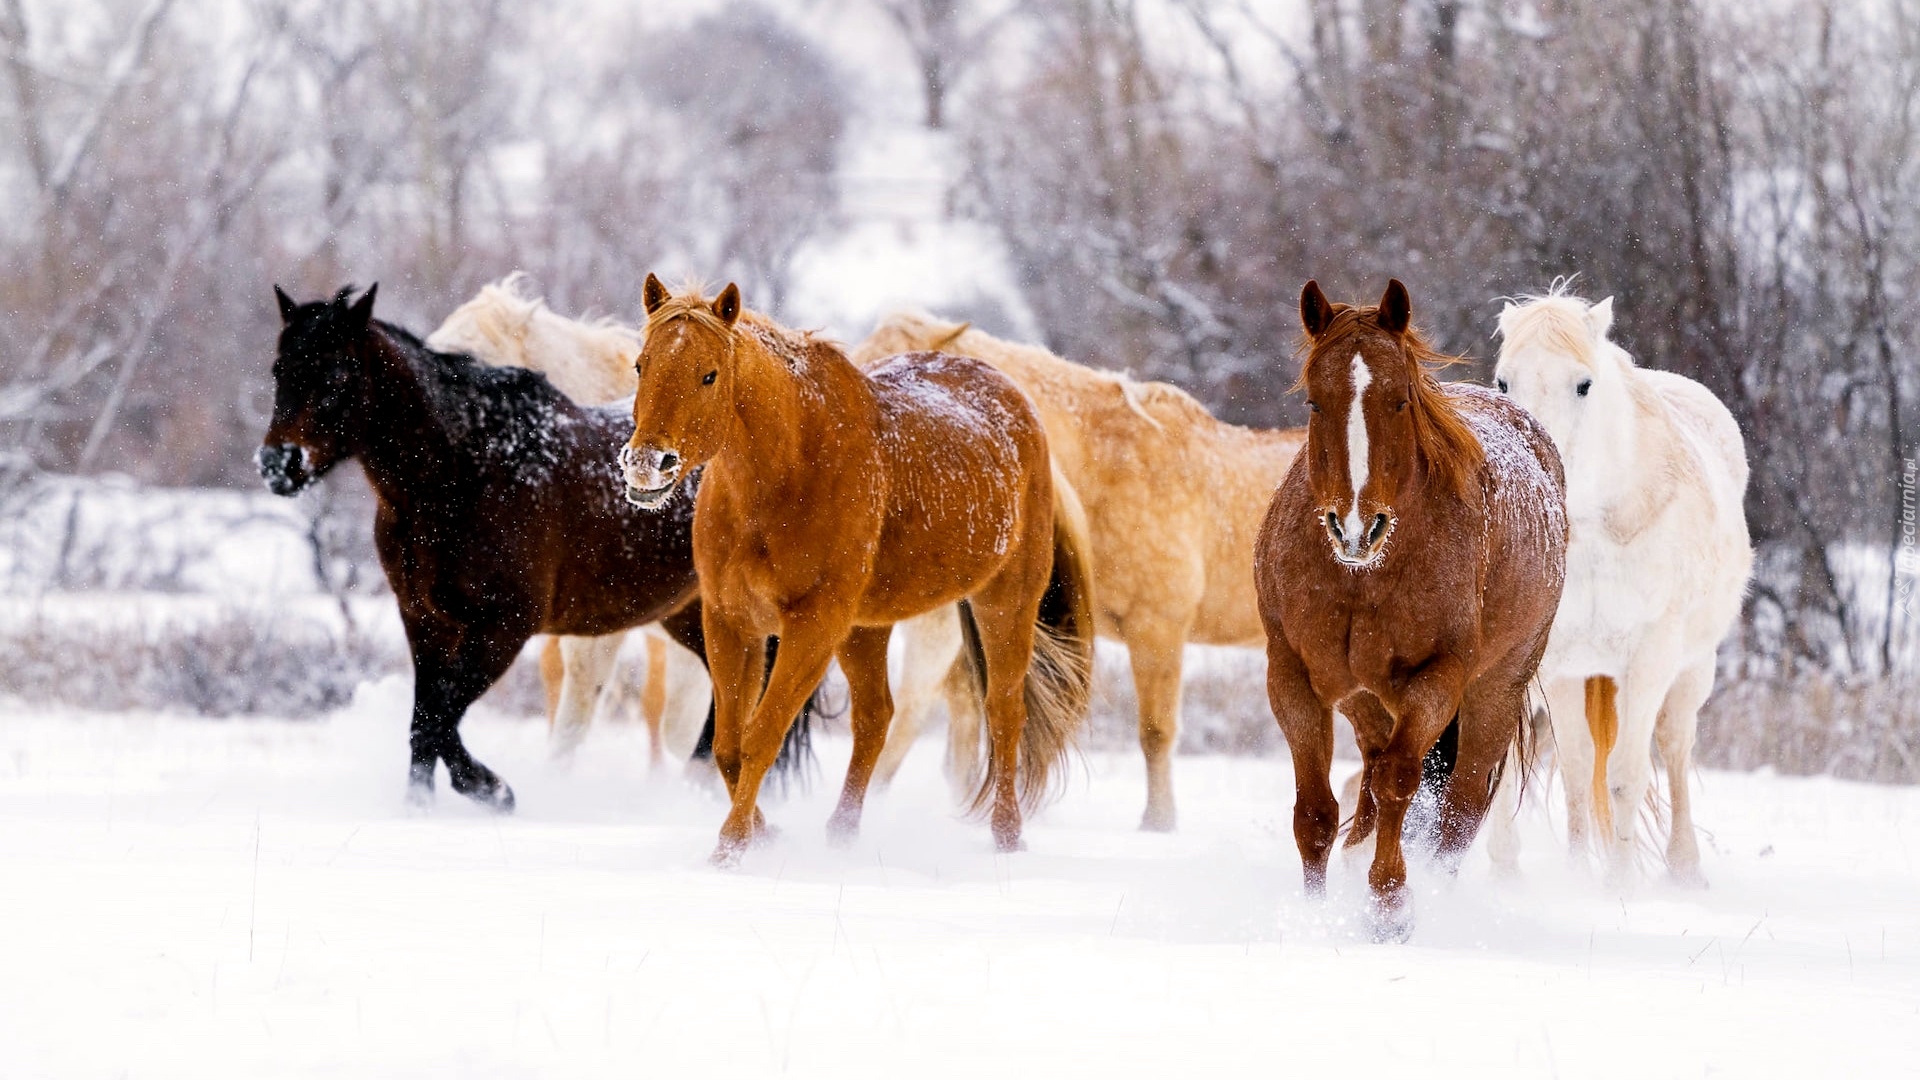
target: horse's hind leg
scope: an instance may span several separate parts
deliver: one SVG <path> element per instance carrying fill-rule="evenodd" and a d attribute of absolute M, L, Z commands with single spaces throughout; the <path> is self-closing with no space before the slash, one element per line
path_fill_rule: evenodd
<path fill-rule="evenodd" d="M 1027 558 L 1024 566 L 1007 568 L 980 593 L 970 599 L 985 669 L 985 710 L 990 746 L 988 768 L 992 799 L 990 824 L 997 849 L 1003 852 L 1023 850 L 1019 776 L 1021 772 L 1020 750 L 1028 717 L 1026 692 L 1041 596 L 1047 581 L 1051 548 L 1034 540 L 1025 545 L 1027 553 L 1040 552 L 1040 558 Z"/>
<path fill-rule="evenodd" d="M 418 805 L 431 800 L 435 759 L 446 762 L 453 790 L 493 809 L 509 813 L 516 803 L 511 789 L 496 774 L 472 757 L 459 736 L 458 726 L 469 706 L 506 671 L 531 633 L 470 626 L 460 635 L 457 649 L 440 648 L 453 634 L 413 635 L 416 685 L 411 734 L 410 798 Z"/>
<path fill-rule="evenodd" d="M 1177 822 L 1171 762 L 1179 730 L 1185 626 L 1139 626 L 1128 624 L 1126 637 L 1139 711 L 1138 732 L 1147 772 L 1147 800 L 1140 827 L 1144 831 L 1173 831 Z"/>
<path fill-rule="evenodd" d="M 838 844 L 850 843 L 857 834 L 866 793 L 887 735 L 893 712 L 887 677 L 887 646 L 892 626 L 854 628 L 836 653 L 850 688 L 853 749 L 840 801 L 828 824 L 829 838 Z"/>
<path fill-rule="evenodd" d="M 875 770 L 875 778 L 883 788 L 891 783 L 919 736 L 927 714 L 940 694 L 942 685 L 960 650 L 961 642 L 957 605 L 947 605 L 896 625 L 896 636 L 903 642 L 903 661 L 898 679 L 889 678 L 890 688 L 896 691 L 893 720 Z"/>
<path fill-rule="evenodd" d="M 1681 673 L 1667 693 L 1656 723 L 1656 738 L 1668 776 L 1670 803 L 1671 833 L 1667 851 L 1667 864 L 1672 878 L 1684 884 L 1703 887 L 1706 883 L 1700 869 L 1700 853 L 1690 810 L 1690 781 L 1691 757 L 1700 709 L 1711 692 L 1715 672 L 1713 655 L 1709 654 L 1703 661 Z"/>
<path fill-rule="evenodd" d="M 648 632 L 643 634 L 644 656 L 643 681 L 640 691 L 639 710 L 649 733 L 649 767 L 657 770 L 664 762 L 664 718 L 668 703 L 668 641 L 663 635 Z"/>
<path fill-rule="evenodd" d="M 1442 864 L 1451 872 L 1457 870 L 1493 803 L 1495 785 L 1502 780 L 1502 768 L 1522 736 L 1522 727 L 1528 722 L 1526 685 L 1523 678 L 1501 678 L 1495 672 L 1471 687 L 1463 700 L 1459 716 L 1459 741 L 1453 769 L 1442 794 L 1440 821 L 1439 854 Z"/>
<path fill-rule="evenodd" d="M 624 632 L 595 637 L 562 636 L 559 640 L 564 670 L 550 743 L 551 757 L 563 761 L 569 760 L 585 738 L 596 708 L 617 664 L 618 655 L 625 638 Z"/>

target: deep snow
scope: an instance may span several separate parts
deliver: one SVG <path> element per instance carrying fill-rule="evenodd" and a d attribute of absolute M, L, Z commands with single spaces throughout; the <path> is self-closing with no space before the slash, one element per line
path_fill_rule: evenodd
<path fill-rule="evenodd" d="M 824 776 L 807 795 L 768 804 L 782 837 L 730 873 L 705 866 L 723 808 L 710 790 L 646 768 L 644 733 L 632 726 L 597 727 L 569 774 L 547 765 L 543 725 L 480 710 L 465 725 L 472 748 L 518 787 L 521 813 L 495 819 L 445 792 L 431 816 L 409 816 L 403 807 L 405 681 L 369 685 L 351 708 L 321 723 L 0 711 L 0 1076 L 753 1075 L 1196 1075 L 1238 1070 L 1541 1076 L 1886 1075 L 1911 1070 L 1920 1042 L 1920 790 L 1708 772 L 1697 794 L 1713 888 L 1696 894 L 1649 882 L 1623 898 L 1568 866 L 1547 820 L 1531 809 L 1521 881 L 1496 882 L 1478 851 L 1454 882 L 1416 870 L 1418 928 L 1411 945 L 1371 945 L 1358 916 L 1364 885 L 1357 867 L 1339 867 L 1324 908 L 1303 901 L 1288 821 L 1292 789 L 1283 759 L 1177 758 L 1183 831 L 1162 837 L 1133 830 L 1144 787 L 1135 753 L 1091 754 L 1066 799 L 1029 826 L 1027 853 L 996 857 L 984 827 L 948 812 L 935 743 L 911 757 L 892 796 L 870 803 L 864 835 L 849 851 L 827 846 L 823 827 L 848 746 L 824 739 Z"/>

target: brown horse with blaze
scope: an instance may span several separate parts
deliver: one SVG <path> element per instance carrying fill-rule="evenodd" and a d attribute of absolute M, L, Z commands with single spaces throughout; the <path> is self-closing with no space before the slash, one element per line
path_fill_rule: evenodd
<path fill-rule="evenodd" d="M 974 807 L 991 806 L 992 833 L 1001 851 L 1019 848 L 1023 813 L 1039 801 L 1088 708 L 1093 633 L 1085 538 L 1072 513 L 1059 513 L 1046 436 L 1029 400 L 1012 382 L 981 361 L 935 353 L 907 354 L 862 371 L 835 346 L 744 310 L 732 284 L 712 301 L 691 293 L 674 297 L 651 274 L 645 283 L 646 326 L 631 440 L 620 455 L 629 498 L 644 507 L 664 502 L 692 468 L 706 465 L 695 504 L 694 551 L 704 602 L 703 620 L 716 700 L 715 757 L 733 797 L 713 859 L 731 865 L 764 826 L 756 804 L 758 790 L 796 708 L 837 656 L 850 687 L 854 753 L 829 833 L 844 841 L 857 832 L 865 794 L 891 721 L 886 645 L 895 622 L 964 600 L 989 730 L 989 766 Z M 777 634 L 782 648 L 762 691 L 762 639 Z"/>
<path fill-rule="evenodd" d="M 1375 308 L 1329 303 L 1315 281 L 1305 285 L 1300 304 L 1310 352 L 1301 378 L 1311 409 L 1306 447 L 1274 496 L 1257 545 L 1256 584 L 1268 640 L 1270 703 L 1290 746 L 1296 779 L 1294 826 L 1309 894 L 1324 895 L 1328 858 L 1339 824 L 1339 807 L 1329 782 L 1335 708 L 1351 720 L 1363 759 L 1363 784 L 1348 847 L 1379 831 L 1369 875 L 1376 937 L 1402 940 L 1412 929 L 1401 834 L 1409 803 L 1422 781 L 1422 760 L 1457 721 L 1457 744 L 1440 794 L 1439 849 L 1444 864 L 1454 867 L 1483 821 L 1508 748 L 1524 735 L 1527 687 L 1538 667 L 1563 588 L 1567 536 L 1562 465 L 1546 431 L 1510 400 L 1477 386 L 1439 384 L 1431 370 L 1444 362 L 1411 326 L 1411 301 L 1404 286 L 1394 279 Z"/>

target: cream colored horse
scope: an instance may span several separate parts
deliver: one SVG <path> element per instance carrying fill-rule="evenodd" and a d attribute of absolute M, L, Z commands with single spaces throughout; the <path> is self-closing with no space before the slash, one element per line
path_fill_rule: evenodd
<path fill-rule="evenodd" d="M 561 317 L 528 290 L 526 275 L 517 272 L 482 288 L 476 296 L 453 311 L 425 341 L 431 349 L 466 353 L 492 366 L 519 366 L 542 372 L 556 388 L 582 404 L 598 405 L 633 397 L 637 380 L 631 364 L 641 345 L 638 331 L 607 318 L 591 322 Z M 620 706 L 623 693 L 637 698 L 638 711 L 651 732 L 652 760 L 659 763 L 663 746 L 676 740 L 664 728 L 669 702 L 686 696 L 676 692 L 686 677 L 670 678 L 695 658 L 654 626 L 641 629 L 645 676 L 635 694 L 617 677 L 619 657 L 628 631 L 596 638 L 550 637 L 543 648 L 541 670 L 547 686 L 554 755 L 569 756 L 583 740 L 595 713 Z"/>
<path fill-rule="evenodd" d="M 851 355 L 863 366 L 900 352 L 936 350 L 983 359 L 1010 377 L 1034 400 L 1046 430 L 1056 466 L 1078 493 L 1088 520 L 1092 539 L 1095 619 L 1099 634 L 1127 644 L 1139 706 L 1139 735 L 1147 766 L 1148 797 L 1141 828 L 1168 831 L 1177 821 L 1170 760 L 1178 735 L 1183 652 L 1186 642 L 1256 646 L 1266 641 L 1256 608 L 1252 564 L 1255 535 L 1273 492 L 1305 440 L 1304 430 L 1257 431 L 1220 422 L 1185 392 L 1164 383 L 1140 382 L 1066 361 L 1040 348 L 1005 342 L 982 332 L 917 313 L 887 318 Z M 880 769 L 889 776 L 918 732 L 921 716 L 899 706 Z M 958 749 L 978 746 L 970 731 L 960 731 L 949 743 Z M 955 710 L 955 726 L 978 722 L 966 710 Z M 977 765 L 961 759 L 955 770 L 965 776 Z"/>
<path fill-rule="evenodd" d="M 1665 859 L 1674 878 L 1703 884 L 1691 813 L 1688 778 L 1699 710 L 1713 686 L 1717 647 L 1736 620 L 1753 563 L 1743 505 L 1748 469 L 1741 432 L 1725 406 L 1700 384 L 1673 373 L 1641 368 L 1607 336 L 1612 317 L 1611 297 L 1591 306 L 1557 284 L 1550 294 L 1507 305 L 1500 318 L 1502 345 L 1496 370 L 1497 386 L 1541 421 L 1563 456 L 1571 532 L 1565 589 L 1539 675 L 1554 732 L 1574 852 L 1585 850 L 1591 820 L 1614 882 L 1631 875 L 1639 809 L 1651 792 L 1653 744 L 1668 771 L 1671 827 Z M 1515 770 L 1509 770 L 1489 846 L 1497 866 L 1511 870 L 1517 858 Z"/>

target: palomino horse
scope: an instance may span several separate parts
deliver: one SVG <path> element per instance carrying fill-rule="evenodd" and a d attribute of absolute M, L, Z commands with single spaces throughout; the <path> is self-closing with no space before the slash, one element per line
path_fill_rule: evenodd
<path fill-rule="evenodd" d="M 429 350 L 407 331 L 372 318 L 375 288 L 350 304 L 348 288 L 326 301 L 298 304 L 275 288 L 283 323 L 273 370 L 277 391 L 272 421 L 256 457 L 260 474 L 275 494 L 294 495 L 346 459 L 358 457 L 377 498 L 375 541 L 408 637 L 416 677 L 410 743 L 410 794 L 419 803 L 431 799 L 436 762 L 445 761 L 455 790 L 500 811 L 513 809 L 512 790 L 465 749 L 457 728 L 469 705 L 505 672 L 532 634 L 602 635 L 661 619 L 678 641 L 702 652 L 691 536 L 692 499 L 683 496 L 643 512 L 619 497 L 607 451 L 618 443 L 625 424 L 620 412 L 579 407 L 531 370 L 486 367 L 465 356 Z"/>
<path fill-rule="evenodd" d="M 1444 862 L 1455 866 L 1485 816 L 1504 756 L 1524 734 L 1527 689 L 1545 648 L 1564 579 L 1567 529 L 1560 463 L 1546 432 L 1509 400 L 1478 387 L 1439 384 L 1430 369 L 1443 361 L 1410 326 L 1411 304 L 1404 286 L 1395 279 L 1376 308 L 1330 304 L 1314 281 L 1305 285 L 1300 306 L 1310 351 L 1301 378 L 1311 409 L 1307 445 L 1273 499 L 1257 545 L 1255 575 L 1268 641 L 1268 687 L 1272 708 L 1290 746 L 1297 785 L 1294 826 L 1309 894 L 1324 895 L 1328 856 L 1339 825 L 1339 806 L 1329 783 L 1335 708 L 1351 720 L 1366 772 L 1349 846 L 1380 830 L 1369 876 L 1376 937 L 1403 938 L 1412 928 L 1401 833 L 1409 802 L 1422 780 L 1422 759 L 1458 719 L 1457 745 L 1441 797 L 1439 848 Z"/>
<path fill-rule="evenodd" d="M 1042 348 L 1006 342 L 976 330 L 917 314 L 898 314 L 885 320 L 851 355 L 862 366 L 903 351 L 939 351 L 981 359 L 1012 379 L 1033 400 L 1047 433 L 1055 464 L 1078 495 L 1089 523 L 1097 632 L 1127 644 L 1139 707 L 1138 732 L 1147 767 L 1147 802 L 1140 827 L 1150 830 L 1171 830 L 1177 821 L 1170 762 L 1178 733 L 1184 643 L 1255 645 L 1265 643 L 1254 592 L 1253 553 L 1260 517 L 1306 438 L 1305 430 L 1254 430 L 1219 422 L 1188 394 L 1165 383 L 1140 382 L 1063 360 Z M 902 708 L 879 768 L 882 781 L 891 777 L 920 727 L 920 715 Z M 965 723 L 977 714 L 953 708 L 958 750 L 978 745 Z M 969 763 L 960 761 L 957 772 L 969 774 Z"/>
<path fill-rule="evenodd" d="M 974 805 L 991 804 L 992 833 L 1001 851 L 1019 847 L 1023 813 L 1043 797 L 1086 712 L 1090 690 L 1092 633 L 1084 539 L 1057 509 L 1045 433 L 1020 389 L 978 360 L 914 353 L 862 372 L 834 345 L 742 311 L 739 290 L 731 284 L 711 303 L 696 294 L 673 296 L 650 274 L 642 296 L 648 319 L 631 440 L 620 456 L 629 498 L 642 506 L 663 505 L 690 469 L 704 465 L 693 531 L 716 704 L 715 756 L 734 798 L 713 858 L 731 865 L 763 825 L 756 804 L 758 789 L 796 706 L 837 656 L 850 688 L 854 751 L 830 833 L 845 840 L 857 831 L 866 790 L 891 720 L 886 647 L 894 622 L 966 600 L 992 739 L 988 776 Z M 761 693 L 759 641 L 778 634 L 783 648 Z"/>
<path fill-rule="evenodd" d="M 466 353 L 490 365 L 523 367 L 544 373 L 557 388 L 582 405 L 623 404 L 634 396 L 637 384 L 635 364 L 643 336 L 640 331 L 608 317 L 590 321 L 561 316 L 529 288 L 526 274 L 516 272 L 486 287 L 450 314 L 427 340 L 429 348 Z M 607 638 L 549 637 L 541 656 L 555 756 L 568 758 L 583 741 L 597 707 L 604 709 L 627 685 L 617 674 L 625 633 Z M 970 686 L 957 612 L 944 608 L 901 624 L 904 662 L 891 679 L 902 712 L 917 717 L 925 708 L 918 704 L 945 692 L 957 708 L 965 698 L 947 691 L 950 686 Z M 691 701 L 676 673 L 684 669 L 683 654 L 671 655 L 668 636 L 648 633 L 645 644 L 646 674 L 639 687 L 639 710 L 652 733 L 654 750 L 673 740 L 663 728 L 669 703 Z M 712 716 L 695 744 L 695 758 L 710 757 Z M 662 686 L 654 675 L 664 670 L 671 685 Z M 703 669 L 698 680 L 703 689 L 708 681 Z"/>
<path fill-rule="evenodd" d="M 1741 432 L 1731 414 L 1704 386 L 1676 374 L 1639 368 L 1626 352 L 1608 340 L 1612 298 L 1590 307 L 1558 284 L 1546 294 L 1504 308 L 1498 388 L 1530 412 L 1551 435 L 1565 463 L 1570 534 L 1565 590 L 1540 671 L 1567 802 L 1570 844 L 1576 853 L 1586 849 L 1590 814 L 1616 882 L 1631 874 L 1638 809 L 1652 790 L 1651 742 L 1666 765 L 1671 801 L 1667 867 L 1682 882 L 1702 883 L 1687 778 L 1698 714 L 1714 682 L 1716 649 L 1738 615 L 1753 559 L 1743 508 L 1748 469 Z M 1511 812 L 1497 814 L 1489 848 L 1508 870 L 1518 854 Z M 1509 783 L 1501 793 L 1504 811 L 1516 800 Z"/>

